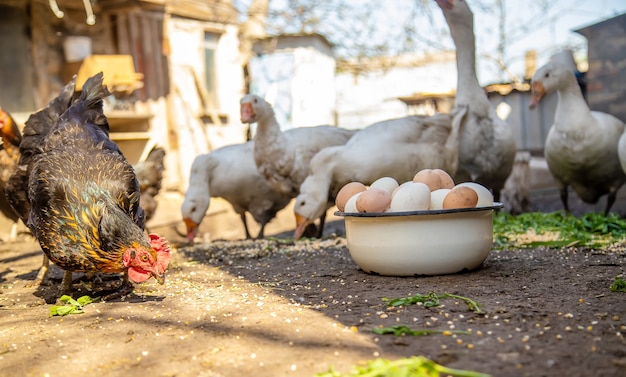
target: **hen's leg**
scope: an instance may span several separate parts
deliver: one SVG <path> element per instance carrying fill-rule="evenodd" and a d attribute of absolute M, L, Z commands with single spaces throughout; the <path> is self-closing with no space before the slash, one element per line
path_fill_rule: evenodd
<path fill-rule="evenodd" d="M 128 277 L 128 271 L 126 270 L 123 275 L 122 282 L 119 288 L 111 293 L 105 294 L 100 298 L 104 301 L 109 301 L 115 299 L 120 298 L 129 294 L 133 292 L 134 288 L 133 284 L 130 281 Z"/>
<path fill-rule="evenodd" d="M 62 282 L 62 294 L 69 295 L 71 295 L 72 291 L 72 279 L 73 275 L 71 271 L 65 271 L 64 274 Z"/>
<path fill-rule="evenodd" d="M 12 225 L 10 234 L 9 239 L 10 241 L 14 241 L 17 239 L 18 223 L 19 222 L 14 222 Z"/>
<path fill-rule="evenodd" d="M 47 278 L 49 271 L 49 258 L 44 253 L 43 256 L 42 264 L 35 280 L 36 283 L 41 284 Z"/>

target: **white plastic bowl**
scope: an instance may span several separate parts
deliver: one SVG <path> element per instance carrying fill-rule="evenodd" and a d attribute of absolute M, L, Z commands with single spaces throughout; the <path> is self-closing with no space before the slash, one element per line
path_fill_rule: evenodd
<path fill-rule="evenodd" d="M 502 203 L 494 203 L 494 206 L 470 208 L 387 213 L 354 213 L 336 212 L 335 215 L 344 217 L 346 230 L 347 246 L 351 256 L 357 265 L 367 273 L 392 276 L 442 275 L 472 270 L 480 266 L 488 256 L 493 244 L 493 217 L 494 211 L 503 207 Z"/>

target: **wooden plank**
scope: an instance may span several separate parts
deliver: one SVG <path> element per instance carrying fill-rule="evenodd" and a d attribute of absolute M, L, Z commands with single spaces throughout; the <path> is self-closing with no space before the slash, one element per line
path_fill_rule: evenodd
<path fill-rule="evenodd" d="M 117 42 L 119 54 L 129 54 L 131 53 L 129 37 L 128 18 L 126 14 L 118 13 L 114 15 L 116 18 L 117 38 Z"/>
<path fill-rule="evenodd" d="M 150 99 L 154 99 L 158 98 L 158 94 L 157 94 L 153 79 L 155 79 L 155 73 L 154 64 L 155 58 L 153 45 L 158 37 L 153 34 L 153 30 L 150 26 L 151 22 L 149 14 L 143 14 L 139 15 L 139 23 L 141 27 L 141 33 L 140 37 L 141 41 L 141 54 L 144 59 L 144 70 L 142 71 L 144 74 L 144 86 L 146 94 Z"/>
<path fill-rule="evenodd" d="M 162 47 L 163 39 L 163 18 L 152 17 L 150 25 L 151 29 L 151 33 L 154 37 L 153 43 L 155 43 L 155 47 L 153 51 L 154 73 L 154 84 L 156 87 L 156 92 L 158 97 L 163 96 L 167 93 L 165 84 L 167 77 L 165 73 Z"/>
<path fill-rule="evenodd" d="M 129 33 L 128 34 L 130 42 L 130 55 L 133 56 L 135 69 L 138 72 L 144 73 L 144 80 L 147 80 L 147 75 L 145 75 L 145 58 L 142 53 L 143 50 L 141 45 L 142 43 L 141 34 L 139 29 L 140 25 L 139 16 L 138 12 L 130 12 L 128 16 Z M 145 85 L 144 87 L 136 90 L 137 99 L 141 101 L 147 101 L 147 95 Z"/>

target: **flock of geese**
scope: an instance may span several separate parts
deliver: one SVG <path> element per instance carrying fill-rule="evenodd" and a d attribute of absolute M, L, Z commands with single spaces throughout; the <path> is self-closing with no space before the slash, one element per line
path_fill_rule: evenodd
<path fill-rule="evenodd" d="M 410 181 L 417 171 L 427 168 L 444 170 L 457 179 L 471 180 L 490 188 L 497 202 L 507 179 L 511 173 L 517 149 L 510 127 L 498 117 L 476 75 L 473 14 L 464 0 L 436 0 L 443 13 L 456 47 L 457 65 L 457 91 L 455 105 L 450 114 L 437 114 L 433 116 L 410 116 L 378 122 L 355 132 L 332 126 L 303 127 L 282 132 L 270 104 L 257 95 L 246 95 L 240 100 L 241 123 L 258 123 L 257 132 L 253 141 L 238 145 L 227 146 L 197 157 L 193 163 L 189 187 L 181 208 L 188 239 L 192 241 L 213 197 L 221 197 L 227 200 L 241 217 L 247 238 L 251 238 L 244 213 L 249 212 L 262 227 L 256 238 L 262 238 L 265 225 L 294 199 L 294 213 L 297 224 L 294 239 L 310 234 L 311 228 L 319 237 L 323 229 L 326 211 L 333 205 L 339 189 L 353 180 L 368 185 L 382 176 L 394 177 L 399 182 Z M 619 189 L 626 180 L 626 137 L 624 133 L 624 123 L 611 115 L 590 110 L 570 68 L 554 60 L 537 70 L 532 80 L 531 108 L 550 92 L 559 93 L 554 121 L 545 144 L 545 158 L 560 192 L 564 208 L 568 211 L 568 187 L 572 188 L 583 201 L 595 204 L 601 196 L 608 195 L 605 213 L 609 212 Z"/>

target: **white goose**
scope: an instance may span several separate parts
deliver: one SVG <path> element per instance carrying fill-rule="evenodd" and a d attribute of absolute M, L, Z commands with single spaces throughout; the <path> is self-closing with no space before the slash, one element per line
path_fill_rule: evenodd
<path fill-rule="evenodd" d="M 482 184 L 492 190 L 496 201 L 500 201 L 500 192 L 512 170 L 517 150 L 516 143 L 509 126 L 497 116 L 477 78 L 475 59 L 475 43 L 473 21 L 473 14 L 465 0 L 436 0 L 444 15 L 456 47 L 457 71 L 457 93 L 453 113 L 466 110 L 466 117 L 463 121 L 459 134 L 459 172 L 469 176 L 474 181 Z"/>
<path fill-rule="evenodd" d="M 568 200 L 568 186 L 571 186 L 581 199 L 588 203 L 596 203 L 601 196 L 608 194 L 607 201 L 604 213 L 608 214 L 616 198 L 617 191 L 626 181 L 626 176 L 620 164 L 618 153 L 618 142 L 624 131 L 624 123 L 612 115 L 590 110 L 584 99 L 573 72 L 566 66 L 553 61 L 536 70 L 532 80 L 531 109 L 535 107 L 547 93 L 557 91 L 558 99 L 553 124 L 548 133 L 544 149 L 546 161 L 559 189 L 565 211 L 569 211 Z"/>
<path fill-rule="evenodd" d="M 262 98 L 253 94 L 249 94 L 240 99 L 241 123 L 257 123 L 257 131 L 254 137 L 254 160 L 259 171 L 273 189 L 294 198 L 299 192 L 300 186 L 309 173 L 309 165 L 312 158 L 321 150 L 327 147 L 345 144 L 356 131 L 330 126 L 303 127 L 282 131 L 276 119 L 272 106 Z M 317 233 L 320 237 L 323 229 L 324 217 L 321 217 Z"/>
<path fill-rule="evenodd" d="M 230 145 L 215 150 L 209 153 L 197 156 L 192 165 L 189 186 L 183 203 L 181 207 L 182 216 L 187 228 L 187 239 L 192 242 L 209 206 L 211 197 L 222 197 L 230 203 L 243 222 L 246 238 L 251 238 L 245 215 L 248 211 L 261 226 L 257 238 L 263 238 L 265 225 L 271 221 L 281 209 L 288 205 L 292 198 L 272 190 L 257 170 L 253 157 L 253 141 L 242 144 Z"/>
<path fill-rule="evenodd" d="M 452 175 L 456 172 L 458 159 L 458 131 L 460 119 L 466 114 L 462 113 L 454 120 L 448 114 L 438 114 L 432 117 L 420 116 L 412 116 L 378 122 L 359 131 L 345 145 L 326 148 L 318 153 L 310 163 L 311 172 L 300 187 L 300 193 L 295 200 L 294 207 L 297 225 L 294 238 L 299 238 L 308 224 L 325 214 L 327 209 L 333 205 L 338 191 L 347 183 L 355 181 L 368 185 L 377 179 L 386 176 L 393 177 L 400 183 L 410 181 L 417 172 L 425 168 L 440 168 Z"/>

